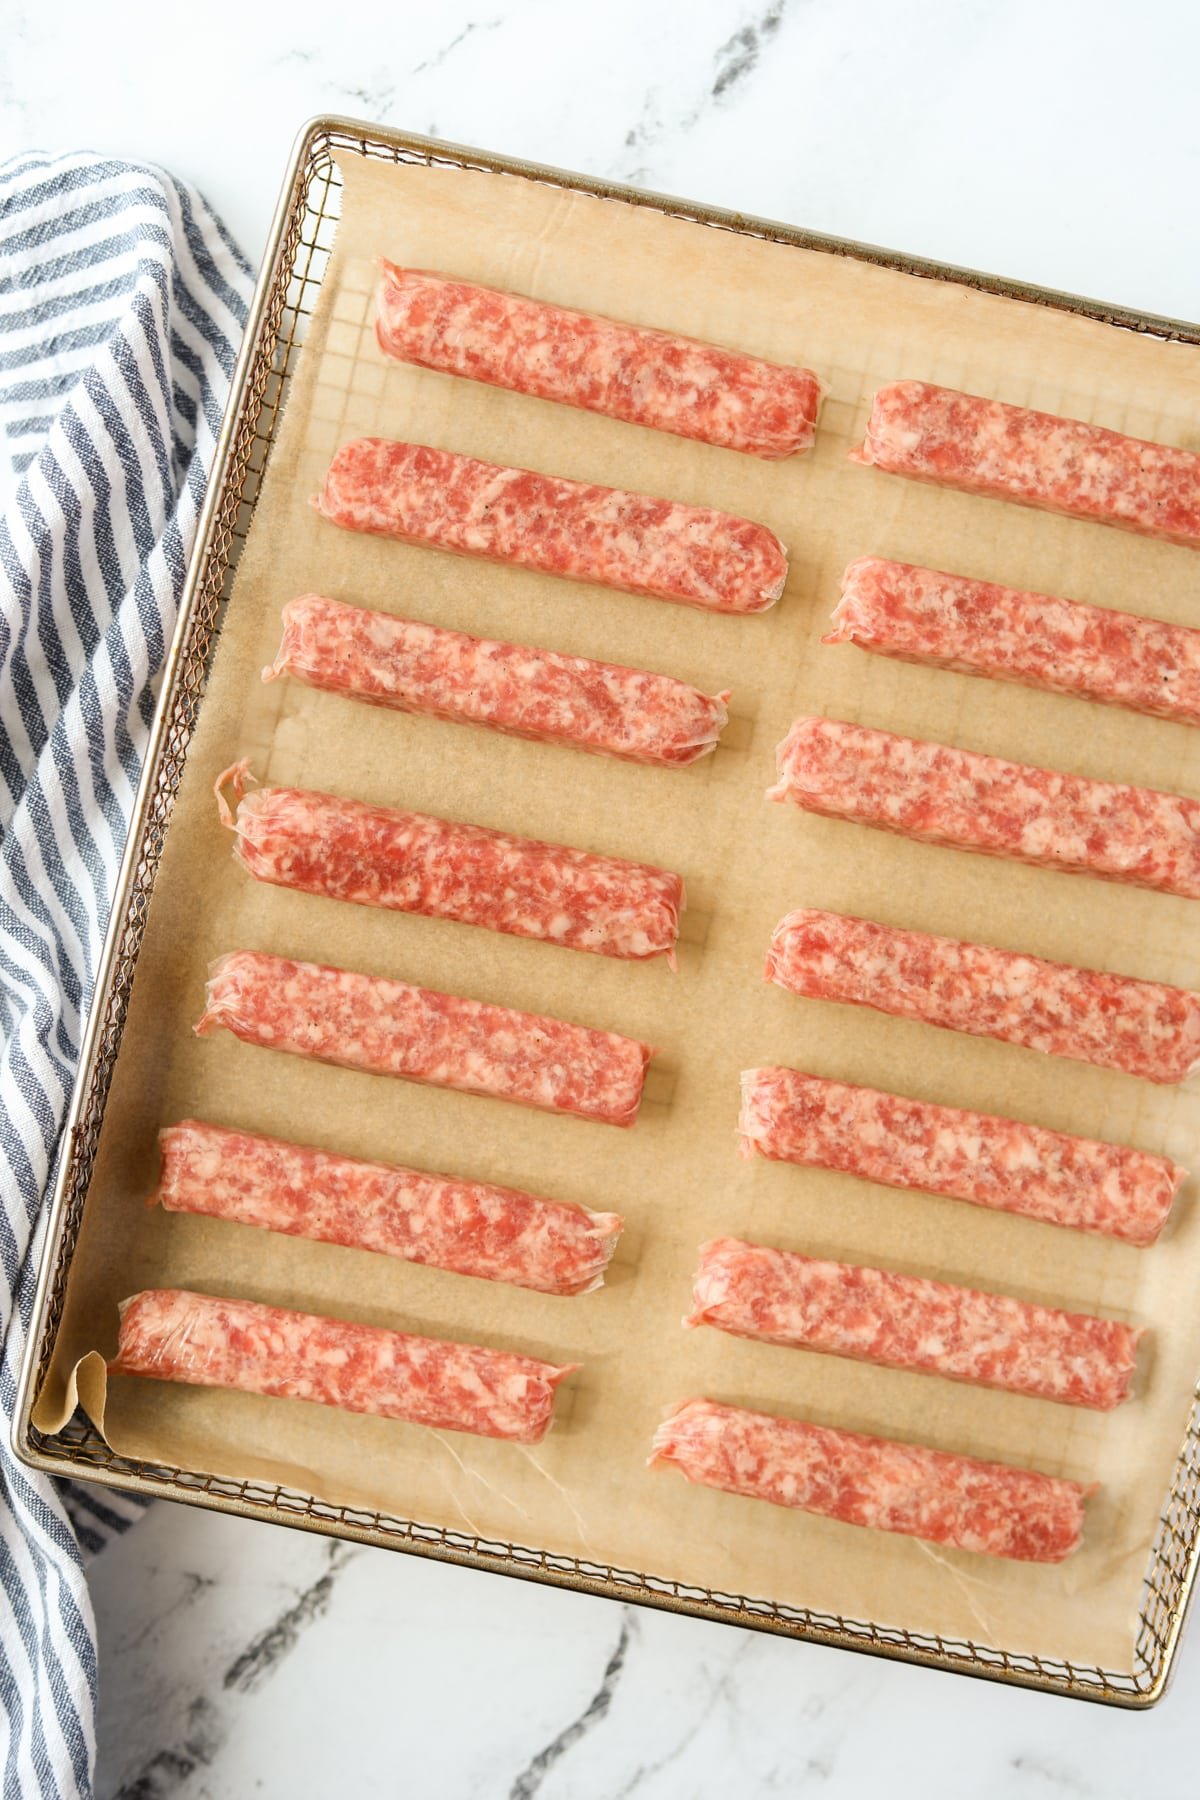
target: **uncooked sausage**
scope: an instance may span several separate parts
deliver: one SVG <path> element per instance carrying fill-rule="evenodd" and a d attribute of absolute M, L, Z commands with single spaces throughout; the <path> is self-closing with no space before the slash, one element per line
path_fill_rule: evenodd
<path fill-rule="evenodd" d="M 224 1027 L 245 1042 L 368 1072 L 391 1075 L 626 1127 L 635 1123 L 651 1047 L 619 1035 L 343 969 L 244 950 L 219 958 L 209 974 L 206 1008 L 194 1030 L 203 1037 Z"/>
<path fill-rule="evenodd" d="M 1183 1081 L 1200 1063 L 1200 994 L 1163 984 L 1052 962 L 1025 954 L 886 926 L 866 919 L 801 908 L 786 916 L 774 930 L 767 963 L 767 979 L 803 997 L 845 1002 L 979 1036 L 990 1037 L 1169 1084 Z"/>
<path fill-rule="evenodd" d="M 736 1336 L 929 1374 L 1051 1401 L 1108 1411 L 1128 1398 L 1141 1331 L 1118 1321 L 1041 1306 L 1008 1296 L 879 1269 L 820 1259 L 731 1238 L 718 1238 L 701 1247 L 688 1326 L 711 1326 Z"/>
<path fill-rule="evenodd" d="M 1073 1552 L 1081 1541 L 1085 1502 L 1092 1489 L 1034 1471 L 719 1404 L 707 1399 L 692 1399 L 677 1408 L 655 1433 L 649 1464 L 672 1464 L 691 1482 L 859 1526 L 908 1535 L 961 1550 L 1031 1562 L 1058 1563 Z"/>
<path fill-rule="evenodd" d="M 443 275 L 382 262 L 376 332 L 381 350 L 396 359 L 764 458 L 779 459 L 812 447 L 823 385 L 809 369 L 783 365 L 657 329 L 626 324 Z"/>
<path fill-rule="evenodd" d="M 286 674 L 313 687 L 399 711 L 488 727 L 507 735 L 558 744 L 637 763 L 674 767 L 688 765 L 712 751 L 727 720 L 728 691 L 711 696 L 664 675 L 520 645 L 488 640 L 309 594 L 290 600 L 283 609 L 283 637 L 276 661 L 262 672 L 265 682 Z"/>
<path fill-rule="evenodd" d="M 343 445 L 335 454 L 315 503 L 322 516 L 343 528 L 500 563 L 513 563 L 550 574 L 716 611 L 743 614 L 762 612 L 780 598 L 788 566 L 783 546 L 765 526 L 720 511 L 490 463 L 423 445 L 380 439 L 358 439 Z"/>
<path fill-rule="evenodd" d="M 818 814 L 881 828 L 912 839 L 1200 899 L 1200 802 L 1168 792 L 1085 778 L 832 719 L 804 717 L 797 719 L 776 752 L 779 777 L 767 796 Z"/>
<path fill-rule="evenodd" d="M 1113 526 L 1191 547 L 1200 547 L 1200 453 L 1131 437 L 1104 428 L 917 381 L 902 381 L 882 388 L 875 394 L 864 444 L 851 458 L 915 480 Z"/>
<path fill-rule="evenodd" d="M 1156 1241 L 1187 1171 L 1165 1157 L 1103 1141 L 1080 1138 L 1015 1120 L 938 1105 L 777 1066 L 743 1071 L 740 1122 L 742 1154 L 841 1171 L 894 1187 L 923 1190 L 1062 1226 L 1112 1236 L 1143 1247 Z"/>
<path fill-rule="evenodd" d="M 393 1256 L 450 1271 L 560 1295 L 579 1295 L 600 1286 L 622 1228 L 622 1218 L 488 1183 L 376 1163 L 195 1120 L 185 1120 L 158 1133 L 162 1161 L 159 1185 L 148 1204 L 159 1203 L 166 1211 L 198 1214 L 277 1232 Z"/>
<path fill-rule="evenodd" d="M 1195 725 L 1200 723 L 1200 630 L 1111 609 L 872 557 L 861 557 L 847 568 L 825 643 L 848 643 L 888 657 L 1021 684 Z"/>
<path fill-rule="evenodd" d="M 314 1402 L 336 1408 L 526 1444 L 539 1443 L 551 1424 L 556 1387 L 578 1365 L 556 1366 L 506 1351 L 410 1335 L 356 1323 L 182 1290 L 146 1290 L 122 1302 L 117 1357 L 109 1366 L 110 1375 L 135 1376 Z"/>
<path fill-rule="evenodd" d="M 249 765 L 244 761 L 223 772 L 214 785 L 223 822 L 236 832 L 235 855 L 257 880 L 331 898 L 464 923 L 620 959 L 641 960 L 665 953 L 672 963 L 684 893 L 683 878 L 667 870 L 423 815 L 294 788 L 245 788 Z M 235 816 L 221 791 L 229 783 L 239 802 Z"/>

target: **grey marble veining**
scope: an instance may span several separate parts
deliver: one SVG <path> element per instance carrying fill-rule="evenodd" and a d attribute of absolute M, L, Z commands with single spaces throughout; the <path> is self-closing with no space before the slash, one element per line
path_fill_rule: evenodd
<path fill-rule="evenodd" d="M 1200 315 L 1200 258 L 1187 204 L 1200 176 L 1200 138 L 1193 128 L 1193 72 L 1200 61 L 1200 11 L 1187 0 L 1146 0 L 1135 9 L 1117 0 L 852 0 L 607 0 L 603 6 L 556 6 L 549 0 L 440 0 L 439 5 L 370 1 L 338 11 L 322 0 L 295 0 L 284 11 L 215 0 L 188 27 L 185 50 L 162 7 L 131 0 L 114 35 L 102 10 L 68 0 L 51 9 L 9 0 L 0 73 L 0 153 L 31 144 L 90 146 L 161 161 L 200 184 L 252 256 L 260 250 L 292 138 L 304 118 L 336 109 L 1013 275 L 1191 318 Z"/>
<path fill-rule="evenodd" d="M 979 1794 L 985 1800 L 1140 1800 L 1152 1768 L 1157 1800 L 1192 1800 L 1196 1790 L 1193 1714 L 1200 1692 L 1200 1662 L 1185 1655 L 1172 1696 L 1153 1714 L 1136 1717 L 803 1645 L 164 1505 L 99 1559 L 93 1573 L 104 1676 L 98 1790 L 104 1800 L 241 1800 L 244 1795 L 321 1797 L 352 1790 L 365 1798 L 401 1793 L 469 1800 L 727 1800 L 728 1795 L 818 1795 L 848 1800 L 879 1793 L 912 1800 Z"/>

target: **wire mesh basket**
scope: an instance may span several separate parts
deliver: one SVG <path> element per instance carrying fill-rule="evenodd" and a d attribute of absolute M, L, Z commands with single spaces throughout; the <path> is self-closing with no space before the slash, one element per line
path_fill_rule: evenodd
<path fill-rule="evenodd" d="M 122 1457 L 79 1413 L 57 1434 L 34 1426 L 30 1411 L 53 1349 L 157 870 L 223 613 L 282 411 L 328 262 L 339 213 L 338 151 L 350 150 L 370 158 L 506 173 L 591 194 L 599 201 L 649 206 L 705 226 L 874 262 L 929 279 L 953 281 L 1167 339 L 1200 343 L 1197 327 L 928 262 L 343 119 L 321 118 L 301 132 L 285 183 L 235 379 L 119 882 L 61 1159 L 13 1433 L 17 1454 L 44 1471 L 542 1582 L 995 1680 L 1139 1709 L 1160 1699 L 1170 1674 L 1200 1553 L 1200 1405 L 1194 1403 L 1148 1565 L 1132 1669 L 1118 1670 L 1072 1664 L 708 1589 L 406 1519 L 330 1504 L 303 1492 Z"/>

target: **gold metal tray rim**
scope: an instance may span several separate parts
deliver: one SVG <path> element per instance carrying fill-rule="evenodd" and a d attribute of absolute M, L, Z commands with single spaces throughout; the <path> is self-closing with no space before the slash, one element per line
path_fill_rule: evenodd
<path fill-rule="evenodd" d="M 287 380 L 294 336 L 290 336 L 279 367 L 280 330 L 301 249 L 309 249 L 302 289 L 318 245 L 304 238 L 309 181 L 330 168 L 335 146 L 404 161 L 468 167 L 520 177 L 654 210 L 686 220 L 1080 314 L 1103 324 L 1200 345 L 1200 325 L 1011 280 L 522 160 L 334 115 L 319 115 L 300 128 L 287 169 L 238 356 L 119 873 L 61 1149 L 11 1429 L 12 1448 L 23 1462 L 45 1473 L 158 1497 L 596 1595 L 1004 1683 L 1139 1710 L 1156 1705 L 1169 1683 L 1200 1561 L 1200 1395 L 1194 1405 L 1150 1566 L 1135 1669 L 1123 1672 L 1048 1661 L 1044 1658 L 787 1608 L 746 1596 L 719 1595 L 653 1576 L 591 1564 L 321 1501 L 289 1490 L 130 1461 L 113 1453 L 94 1432 L 73 1423 L 52 1437 L 33 1426 L 31 1406 L 53 1344 L 108 1088 L 101 1059 L 116 1057 L 138 952 L 135 945 L 119 992 L 121 950 L 131 928 L 137 936 L 153 886 L 153 867 L 139 895 L 136 877 L 147 856 L 153 806 L 164 795 L 164 743 L 174 722 L 181 764 L 207 677 L 207 652 L 194 695 L 180 694 L 184 651 L 203 628 L 209 645 L 236 537 L 243 536 L 254 504 L 245 500 L 247 481 L 262 474 Z M 274 408 L 268 436 L 258 426 L 267 404 Z M 204 585 L 215 565 L 222 580 L 211 595 Z M 196 605 L 203 592 L 212 617 L 201 622 Z M 263 445 L 263 460 L 253 467 L 254 441 Z M 86 1133 L 80 1119 L 99 1104 Z"/>

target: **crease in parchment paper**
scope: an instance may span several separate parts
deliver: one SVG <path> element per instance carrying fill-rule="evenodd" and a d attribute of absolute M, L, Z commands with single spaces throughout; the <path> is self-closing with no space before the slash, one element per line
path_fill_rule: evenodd
<path fill-rule="evenodd" d="M 925 1555 L 944 1572 L 946 1576 L 959 1590 L 979 1628 L 980 1641 L 986 1643 L 994 1642 L 995 1632 L 993 1622 L 989 1616 L 976 1601 L 976 1593 L 980 1590 L 994 1590 L 997 1584 L 970 1575 L 929 1543 L 916 1539 L 918 1544 Z"/>
<path fill-rule="evenodd" d="M 162 857 L 39 1424 L 52 1429 L 79 1395 L 116 1449 L 137 1458 L 312 1490 L 323 1499 L 457 1529 L 462 1495 L 480 1537 L 528 1545 L 670 1580 L 950 1638 L 986 1634 L 1000 1650 L 1130 1668 L 1143 1572 L 1200 1368 L 1200 1222 L 1191 1179 L 1165 1240 L 1148 1251 L 939 1198 L 736 1155 L 740 1070 L 771 1063 L 1161 1151 L 1200 1171 L 1200 1098 L 856 1009 L 797 1000 L 761 980 L 770 930 L 790 908 L 812 905 L 1200 988 L 1196 903 L 931 847 L 767 803 L 776 746 L 797 713 L 822 714 L 1089 775 L 1200 794 L 1200 731 L 1087 703 L 822 645 L 844 565 L 867 552 L 1200 625 L 1200 558 L 1185 549 L 916 485 L 849 464 L 876 386 L 911 375 L 1186 445 L 1200 420 L 1200 352 L 1060 313 L 481 171 L 379 165 L 346 155 L 343 216 L 254 514 Z M 263 781 L 325 790 L 678 869 L 690 894 L 677 973 L 263 886 L 233 862 L 210 795 L 215 776 L 245 756 Z M 728 510 L 765 523 L 791 547 L 791 577 L 779 606 L 751 619 L 725 617 L 338 531 L 308 505 L 338 444 L 373 433 Z M 378 255 L 813 366 L 830 385 L 813 454 L 773 464 L 384 360 L 371 330 Z M 155 1183 L 157 1129 L 189 1115 L 354 1155 L 486 1179 L 625 1215 L 627 1256 L 597 1293 L 567 1300 L 142 1205 Z M 721 1235 L 948 1279 L 1150 1327 L 1136 1398 L 1109 1416 L 680 1327 L 700 1243 Z M 316 1064 L 193 1032 L 210 959 L 239 947 L 325 961 L 618 1031 L 662 1046 L 662 1066 L 631 1132 Z M 582 1364 L 558 1392 L 555 1424 L 532 1462 L 513 1445 L 456 1435 L 450 1458 L 417 1427 L 288 1402 L 104 1376 L 88 1352 L 113 1352 L 119 1299 L 152 1284 L 191 1287 Z M 732 689 L 732 726 L 715 754 L 684 770 L 651 769 L 355 704 L 259 673 L 276 655 L 281 606 L 304 590 L 473 633 L 670 673 L 708 692 Z M 643 1465 L 662 1412 L 697 1395 L 1098 1483 L 1079 1552 L 1059 1566 L 998 1564 L 703 1489 Z"/>
<path fill-rule="evenodd" d="M 482 1482 L 491 1494 L 497 1492 L 476 1472 L 471 1470 L 441 1431 L 433 1430 L 431 1435 L 439 1443 L 466 1478 Z M 479 1525 L 466 1510 L 457 1494 L 452 1491 L 453 1501 L 461 1517 L 471 1532 L 477 1537 L 484 1535 Z M 505 1497 L 501 1493 L 498 1498 L 503 1502 Z"/>

